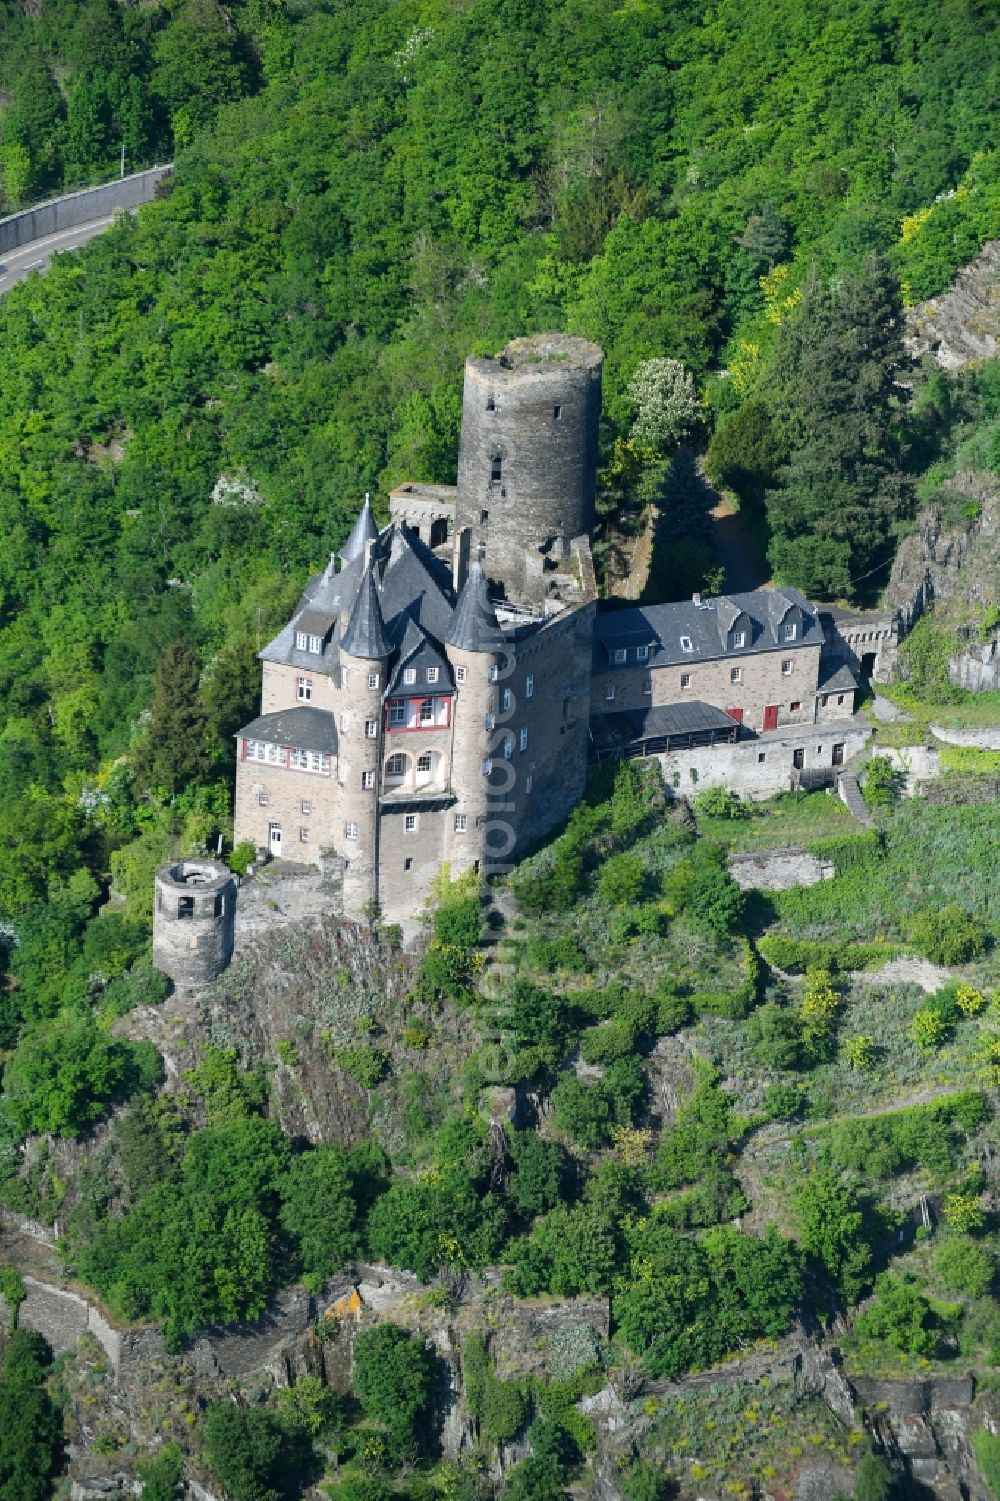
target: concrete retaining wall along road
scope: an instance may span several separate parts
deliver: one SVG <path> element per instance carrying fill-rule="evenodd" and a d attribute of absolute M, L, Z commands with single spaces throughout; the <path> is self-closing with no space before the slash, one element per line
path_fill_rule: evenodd
<path fill-rule="evenodd" d="M 0 220 L 0 256 L 52 234 L 110 216 L 116 209 L 131 209 L 153 200 L 158 183 L 172 170 L 172 163 L 148 169 L 100 186 L 86 189 L 54 199 Z"/>

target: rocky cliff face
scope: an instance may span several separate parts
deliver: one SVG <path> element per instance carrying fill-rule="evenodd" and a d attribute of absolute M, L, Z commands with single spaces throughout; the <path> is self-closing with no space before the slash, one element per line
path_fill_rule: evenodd
<path fill-rule="evenodd" d="M 1000 351 L 1000 239 L 985 243 L 976 260 L 963 270 L 945 292 L 906 311 L 906 341 L 909 353 L 915 358 L 929 354 L 945 369 L 956 370 L 973 361 L 995 358 Z"/>
<path fill-rule="evenodd" d="M 917 530 L 902 541 L 896 557 L 885 596 L 885 605 L 901 613 L 908 629 L 930 604 L 947 602 L 955 619 L 963 615 L 979 620 L 985 607 L 996 603 L 1000 594 L 1000 482 L 995 475 L 966 469 L 949 481 L 946 495 L 920 513 Z"/>

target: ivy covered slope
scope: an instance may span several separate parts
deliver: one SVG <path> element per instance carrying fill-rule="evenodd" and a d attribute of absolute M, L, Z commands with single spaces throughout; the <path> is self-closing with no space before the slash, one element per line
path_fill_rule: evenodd
<path fill-rule="evenodd" d="M 265 935 L 200 999 L 135 1006 L 118 980 L 108 986 L 95 1023 L 75 1012 L 29 1029 L 6 1061 L 0 1200 L 60 1239 L 8 1237 L 6 1254 L 26 1273 L 91 1289 L 117 1323 L 162 1329 L 168 1350 L 124 1374 L 133 1402 L 111 1402 L 111 1380 L 86 1344 L 53 1378 L 36 1352 L 28 1374 L 39 1414 L 53 1398 L 74 1448 L 73 1475 L 131 1474 L 136 1460 L 222 1487 L 236 1501 L 273 1493 L 296 1497 L 325 1472 L 338 1498 L 484 1496 L 500 1445 L 526 1437 L 531 1451 L 505 1450 L 508 1491 L 543 1501 L 608 1474 L 627 1499 L 793 1489 L 819 1466 L 838 1487 L 885 1495 L 894 1477 L 870 1448 L 862 1406 L 794 1378 L 798 1360 L 839 1358 L 858 1392 L 875 1377 L 894 1424 L 893 1382 L 975 1377 L 985 1395 L 954 1418 L 941 1485 L 983 1449 L 999 1350 L 994 1100 L 1000 1075 L 995 861 L 1000 835 L 997 807 L 898 802 L 874 771 L 867 790 L 876 827 L 864 830 L 829 793 L 791 794 L 752 807 L 719 790 L 668 802 L 655 767 L 626 763 L 601 770 L 564 832 L 521 865 L 487 903 L 472 881 L 442 882 L 422 958 L 403 956 L 392 928 L 365 934 L 330 923 Z M 320 1290 L 318 1329 L 284 1352 L 298 1378 L 281 1393 L 263 1379 L 274 1351 L 233 1371 L 218 1326 L 256 1318 L 284 1286 Z M 784 850 L 794 840 L 835 867 L 833 879 L 773 893 L 740 890 L 727 870 L 730 853 Z M 417 1274 L 359 1308 L 347 1297 L 358 1260 Z M 182 1359 L 207 1329 L 223 1367 Z M 10 1307 L 24 1294 L 17 1271 L 5 1270 L 0 1291 Z M 0 1463 L 27 1464 L 14 1438 L 0 1432 Z"/>

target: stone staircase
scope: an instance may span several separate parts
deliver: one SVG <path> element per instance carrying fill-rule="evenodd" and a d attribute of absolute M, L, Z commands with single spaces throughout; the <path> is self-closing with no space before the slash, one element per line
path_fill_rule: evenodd
<path fill-rule="evenodd" d="M 852 770 L 841 774 L 837 781 L 837 791 L 839 796 L 853 816 L 861 823 L 867 827 L 874 827 L 874 821 L 868 810 L 861 793 L 857 775 Z"/>

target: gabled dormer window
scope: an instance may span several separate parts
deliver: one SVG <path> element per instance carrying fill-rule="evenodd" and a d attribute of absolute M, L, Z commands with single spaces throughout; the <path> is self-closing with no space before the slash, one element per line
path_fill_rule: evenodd
<path fill-rule="evenodd" d="M 615 649 L 613 656 L 614 663 L 617 665 L 624 664 L 627 659 L 627 649 L 619 648 L 621 649 Z"/>
<path fill-rule="evenodd" d="M 322 640 L 320 636 L 316 635 L 309 635 L 308 640 L 308 649 L 311 654 L 320 654 L 322 649 Z"/>
<path fill-rule="evenodd" d="M 308 650 L 309 638 L 307 633 L 297 631 L 295 634 L 295 649 L 304 651 Z"/>
<path fill-rule="evenodd" d="M 641 645 L 637 647 L 636 655 L 637 661 L 643 663 L 648 661 L 649 651 L 648 645 Z"/>
<path fill-rule="evenodd" d="M 793 622 L 789 622 L 784 625 L 783 632 L 783 637 L 785 641 L 794 641 L 797 637 L 797 624 Z"/>
<path fill-rule="evenodd" d="M 734 649 L 738 649 L 744 647 L 746 642 L 746 635 L 745 631 L 737 631 L 733 633 L 733 645 Z"/>
<path fill-rule="evenodd" d="M 680 644 L 683 651 L 688 652 L 693 651 L 693 644 L 691 638 L 683 634 L 680 638 Z"/>

